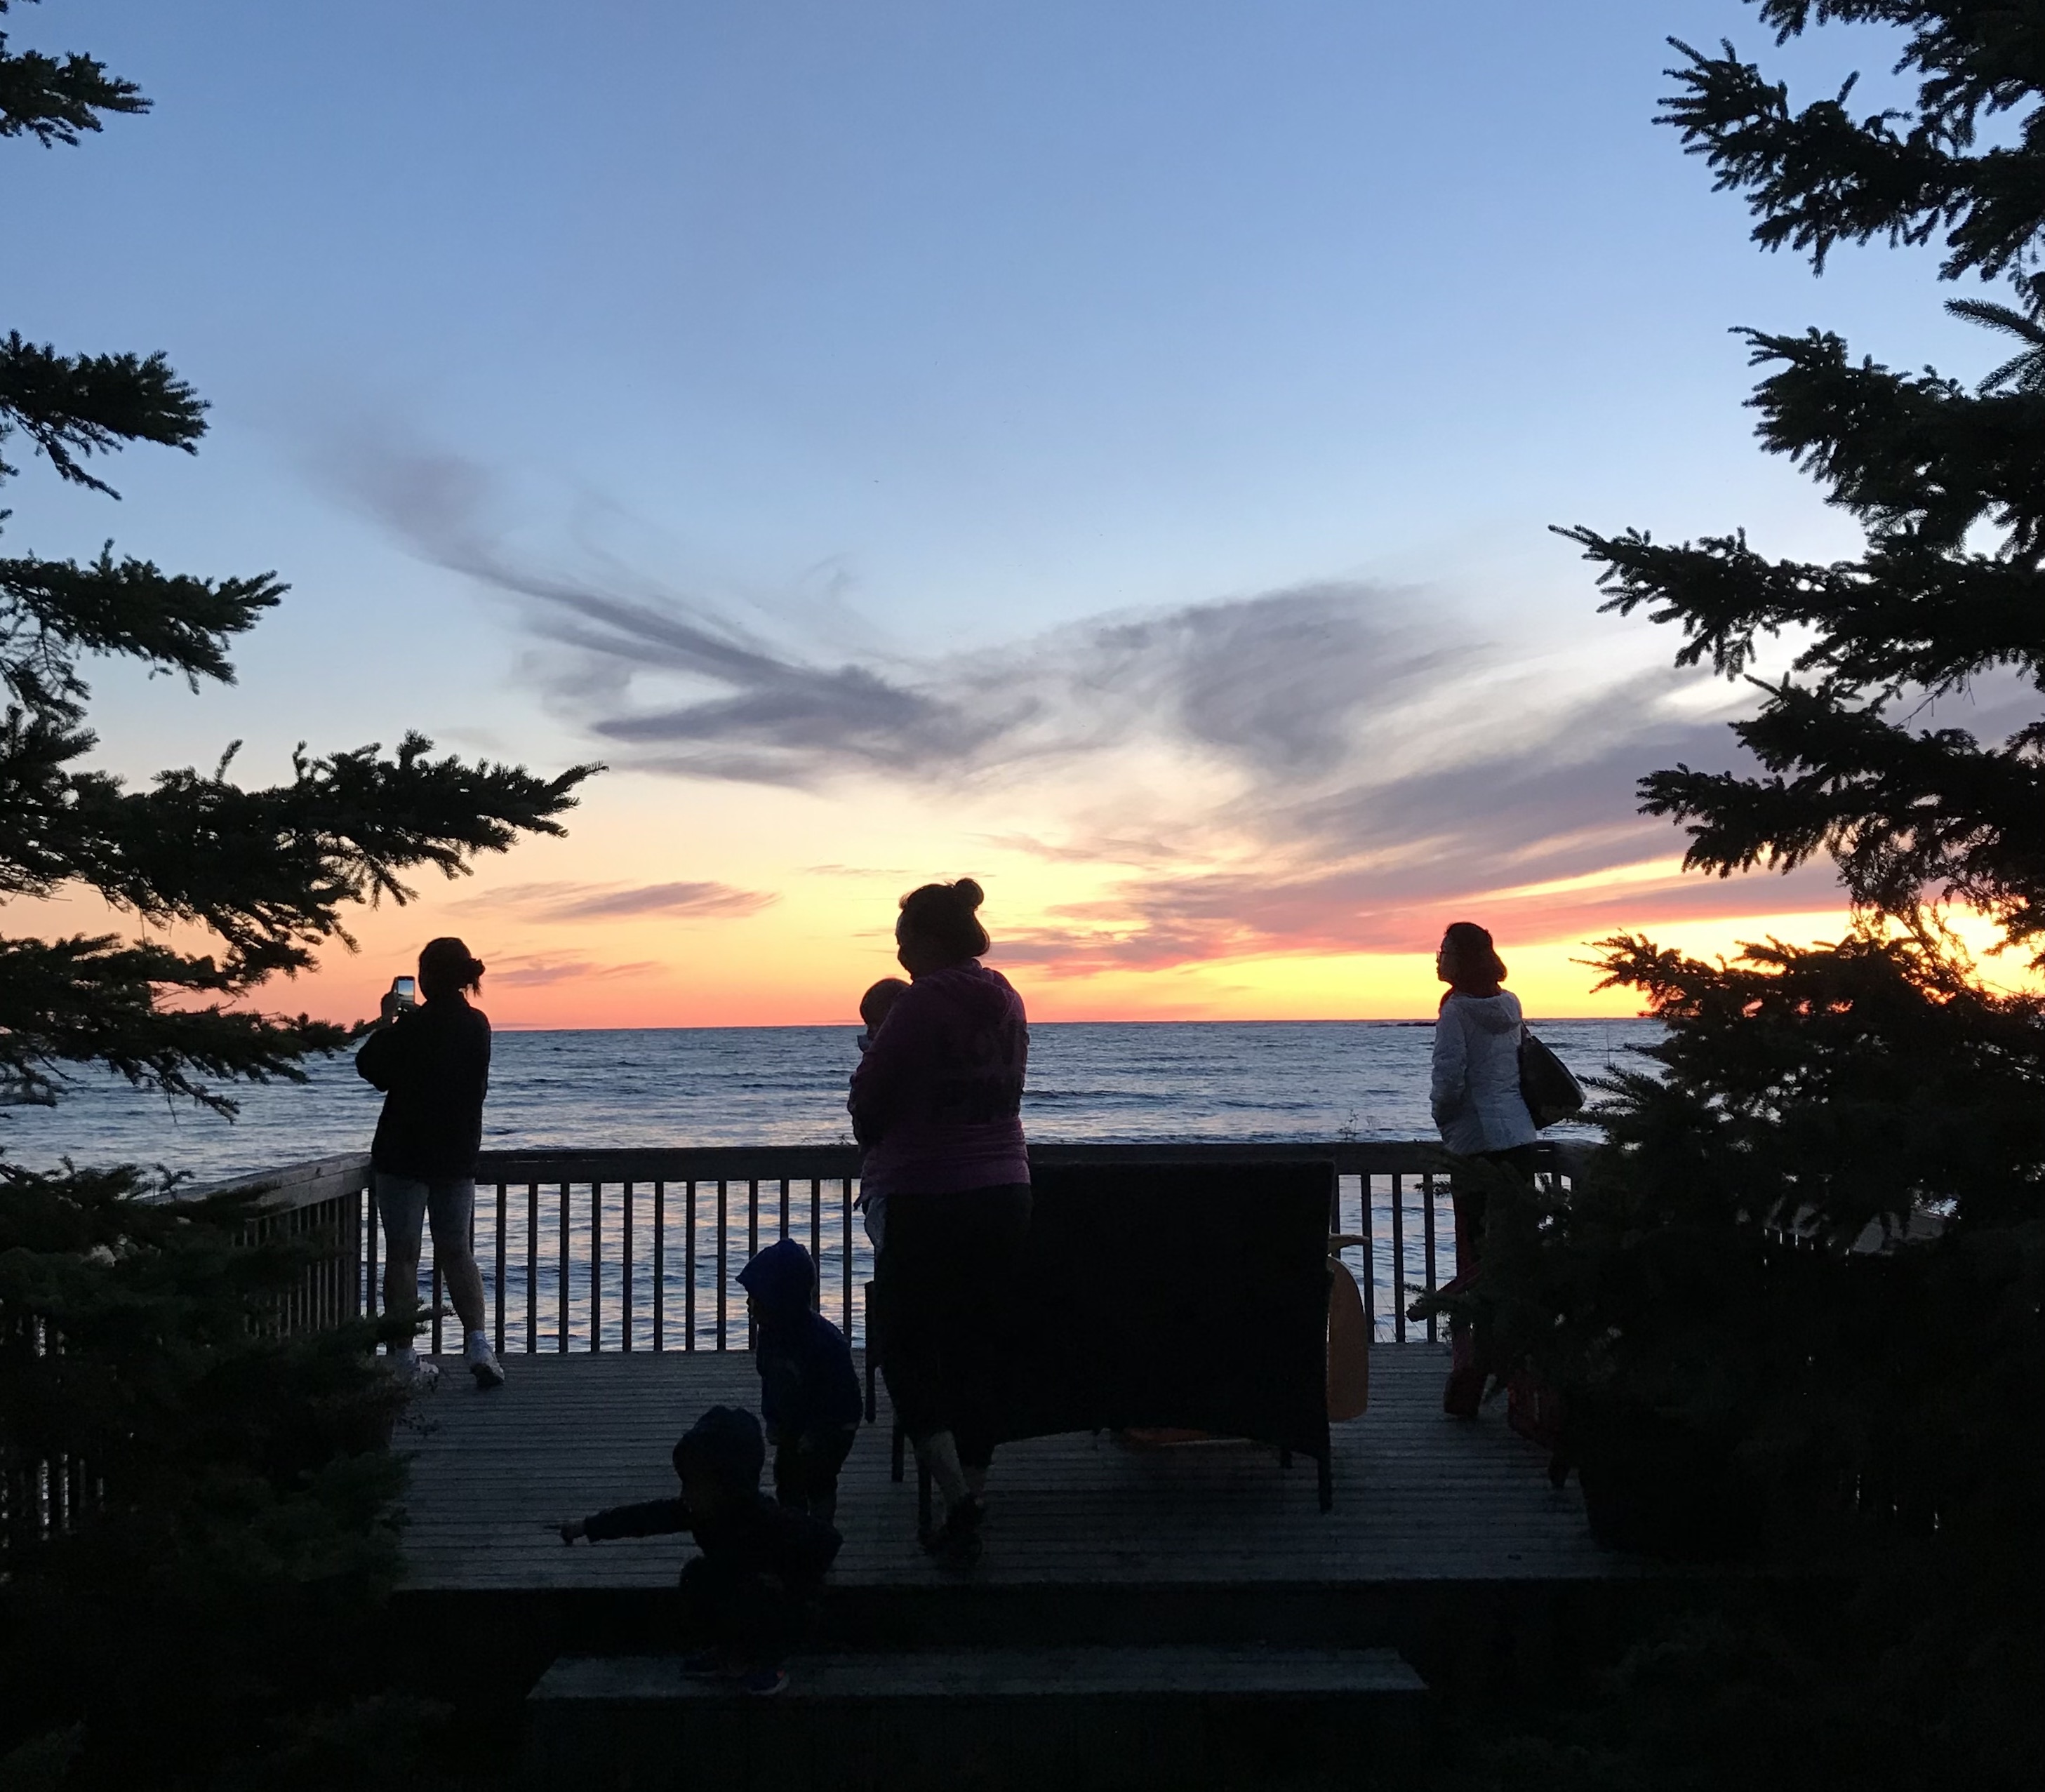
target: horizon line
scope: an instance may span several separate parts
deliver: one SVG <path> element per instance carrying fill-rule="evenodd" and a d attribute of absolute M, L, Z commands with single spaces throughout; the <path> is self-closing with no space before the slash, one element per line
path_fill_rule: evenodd
<path fill-rule="evenodd" d="M 1030 1028 L 1099 1026 L 1264 1026 L 1431 1025 L 1434 1015 L 1411 1016 L 1296 1018 L 1277 1017 L 1137 1018 L 1122 1020 L 1032 1020 Z M 807 1030 L 860 1027 L 857 1016 L 847 1019 L 804 1022 L 676 1024 L 646 1026 L 560 1025 L 491 1021 L 493 1032 L 506 1033 Z M 1585 1015 L 1549 1014 L 1538 1017 L 1546 1024 L 1607 1024 L 1655 1018 L 1650 1014 Z"/>

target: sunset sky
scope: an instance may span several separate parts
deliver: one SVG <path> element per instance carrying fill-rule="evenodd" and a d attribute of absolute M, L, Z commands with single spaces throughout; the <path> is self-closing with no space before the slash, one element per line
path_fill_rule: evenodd
<path fill-rule="evenodd" d="M 1609 617 L 1559 524 L 1643 526 L 1663 540 L 1745 526 L 1764 551 L 1831 557 L 1857 538 L 1794 471 L 1755 450 L 1740 325 L 1836 327 L 1878 359 L 1974 375 L 1998 351 L 1943 314 L 1925 256 L 1844 254 L 1823 278 L 1748 245 L 1747 215 L 1653 118 L 1673 36 L 1767 54 L 1812 92 L 1837 87 L 1843 44 L 1885 68 L 1881 40 L 1832 32 L 1777 53 L 1735 0 L 364 0 L 345 7 L 248 0 L 56 0 L 8 15 L 19 46 L 91 50 L 156 102 L 75 151 L 6 150 L 8 325 L 71 351 L 163 348 L 214 406 L 199 456 L 131 451 L 112 467 L 118 506 L 30 471 L 10 487 L 10 551 L 88 555 L 102 541 L 194 573 L 279 572 L 293 591 L 238 652 L 239 685 L 200 693 L 110 667 L 95 679 L 102 763 L 132 776 L 241 749 L 240 776 L 280 776 L 297 740 L 328 751 L 422 729 L 444 748 L 543 768 L 606 760 L 570 829 L 377 913 L 276 1006 L 356 1018 L 428 936 L 458 931 L 491 965 L 485 1003 L 499 1025 L 651 1025 L 842 1021 L 886 961 L 895 898 L 913 883 L 970 872 L 986 885 L 996 955 L 1039 1018 L 1396 1017 L 1432 1012 L 1431 945 L 1450 919 L 1490 925 L 1535 1013 L 1631 1012 L 1630 998 L 1592 993 L 1583 941 L 1623 928 L 1708 951 L 1766 933 L 1829 938 L 1841 925 L 1830 878 L 1684 879 L 1676 830 L 1634 813 L 1634 780 L 1661 765 L 1734 763 L 1725 722 L 1753 694 L 1671 668 L 1673 634 Z M 6 926 L 105 929 L 102 905 L 10 909 Z M 1939 722 L 1993 726 L 1962 703 Z"/>

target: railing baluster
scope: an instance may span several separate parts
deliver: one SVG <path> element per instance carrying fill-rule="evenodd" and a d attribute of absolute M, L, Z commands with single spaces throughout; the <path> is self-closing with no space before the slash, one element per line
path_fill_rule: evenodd
<path fill-rule="evenodd" d="M 691 1177 L 687 1182 L 687 1224 L 685 1235 L 684 1328 L 686 1351 L 694 1352 L 698 1345 L 696 1330 L 696 1271 L 697 1252 L 696 1181 Z"/>
<path fill-rule="evenodd" d="M 601 1352 L 602 1182 L 591 1180 L 591 1241 L 590 1257 L 590 1300 L 589 1348 L 592 1353 Z"/>
<path fill-rule="evenodd" d="M 790 1236 L 791 1194 L 791 1178 L 784 1176 L 780 1182 L 780 1237 L 784 1240 Z"/>
<path fill-rule="evenodd" d="M 633 1315 L 634 1289 L 634 1253 L 635 1184 L 628 1179 L 623 1185 L 622 1304 L 621 1307 L 622 1350 L 630 1352 L 633 1348 Z"/>
<path fill-rule="evenodd" d="M 665 1275 L 664 1179 L 655 1179 L 653 1185 L 653 1348 L 657 1353 L 664 1349 L 664 1286 Z"/>
<path fill-rule="evenodd" d="M 557 1292 L 558 1302 L 557 1350 L 565 1355 L 569 1348 L 569 1308 L 570 1297 L 571 1184 L 564 1180 L 560 1184 L 560 1263 Z"/>
<path fill-rule="evenodd" d="M 1438 1281 L 1436 1262 L 1437 1198 L 1432 1172 L 1422 1172 L 1424 1206 L 1424 1240 L 1427 1294 L 1431 1296 L 1437 1290 Z M 1427 1335 L 1429 1343 L 1438 1342 L 1438 1317 L 1431 1309 L 1427 1321 Z"/>
<path fill-rule="evenodd" d="M 847 1178 L 840 1180 L 841 1218 L 841 1318 L 848 1341 L 853 1339 L 853 1233 L 852 1179 Z"/>
<path fill-rule="evenodd" d="M 1405 1280 L 1403 1194 L 1403 1174 L 1395 1171 L 1392 1176 L 1392 1288 L 1394 1306 L 1395 1342 L 1406 1342 Z"/>
<path fill-rule="evenodd" d="M 811 1256 L 816 1271 L 816 1282 L 813 1298 L 816 1309 L 820 1313 L 822 1309 L 822 1273 L 821 1242 L 821 1221 L 822 1180 L 813 1177 L 810 1179 L 811 1233 Z"/>
<path fill-rule="evenodd" d="M 443 1321 L 441 1313 L 443 1301 L 444 1280 L 442 1269 L 438 1261 L 436 1250 L 431 1283 L 431 1352 L 437 1356 L 441 1353 L 443 1344 Z"/>
<path fill-rule="evenodd" d="M 538 1230 L 538 1182 L 527 1182 L 527 1249 L 526 1259 L 526 1348 L 528 1354 L 537 1352 L 539 1248 Z"/>
<path fill-rule="evenodd" d="M 501 1357 L 506 1352 L 506 1185 L 501 1181 L 495 1184 L 495 1254 L 494 1297 L 495 1339 L 495 1349 Z"/>
<path fill-rule="evenodd" d="M 727 1349 L 727 1227 L 728 1217 L 727 1190 L 725 1179 L 719 1178 L 717 1183 L 717 1252 L 716 1267 L 717 1351 L 722 1352 Z"/>
<path fill-rule="evenodd" d="M 1360 1175 L 1360 1224 L 1358 1229 L 1365 1241 L 1363 1248 L 1365 1268 L 1362 1291 L 1366 1322 L 1366 1337 L 1371 1343 L 1376 1341 L 1376 1259 L 1373 1190 L 1373 1178 L 1366 1171 Z"/>
<path fill-rule="evenodd" d="M 759 1179 L 756 1177 L 748 1180 L 748 1236 L 747 1262 L 750 1262 L 759 1252 Z M 746 1332 L 746 1348 L 750 1352 L 755 1345 L 754 1327 L 749 1304 Z"/>

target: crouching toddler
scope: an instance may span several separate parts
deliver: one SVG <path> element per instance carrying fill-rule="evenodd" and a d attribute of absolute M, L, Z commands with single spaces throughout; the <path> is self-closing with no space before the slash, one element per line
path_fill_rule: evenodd
<path fill-rule="evenodd" d="M 701 1553 L 684 1565 L 679 1582 L 681 1632 L 691 1650 L 684 1665 L 692 1675 L 730 1678 L 749 1694 L 772 1694 L 786 1686 L 785 1658 L 802 1640 L 814 1616 L 824 1576 L 841 1544 L 839 1534 L 826 1524 L 778 1505 L 759 1490 L 765 1448 L 758 1421 L 742 1409 L 718 1406 L 706 1412 L 675 1446 L 672 1461 L 681 1485 L 680 1497 L 615 1507 L 559 1525 L 564 1544 L 691 1532 Z"/>

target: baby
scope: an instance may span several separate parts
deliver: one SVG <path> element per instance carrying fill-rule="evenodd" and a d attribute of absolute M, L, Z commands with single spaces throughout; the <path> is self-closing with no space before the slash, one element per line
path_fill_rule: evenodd
<path fill-rule="evenodd" d="M 898 998 L 911 987 L 904 979 L 890 976 L 878 980 L 861 996 L 858 1012 L 866 1030 L 859 1039 L 859 1049 L 864 1052 L 892 1009 Z"/>
<path fill-rule="evenodd" d="M 906 980 L 892 976 L 881 979 L 871 986 L 861 998 L 858 1009 L 865 1029 L 856 1042 L 862 1056 L 868 1049 L 900 996 L 911 988 Z M 883 1249 L 885 1225 L 885 1194 L 868 1198 L 863 1191 L 858 1202 L 868 1238 L 876 1254 Z"/>

